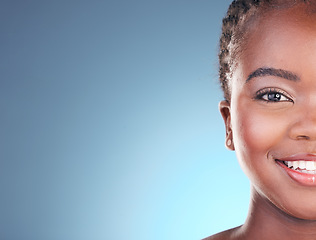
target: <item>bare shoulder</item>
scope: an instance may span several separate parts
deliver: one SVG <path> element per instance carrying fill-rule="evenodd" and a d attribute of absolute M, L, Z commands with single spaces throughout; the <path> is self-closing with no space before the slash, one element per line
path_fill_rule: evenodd
<path fill-rule="evenodd" d="M 233 228 L 216 234 L 211 236 L 204 239 L 202 240 L 232 240 L 237 239 L 236 233 L 237 231 L 240 227 L 241 226 L 234 228 Z"/>

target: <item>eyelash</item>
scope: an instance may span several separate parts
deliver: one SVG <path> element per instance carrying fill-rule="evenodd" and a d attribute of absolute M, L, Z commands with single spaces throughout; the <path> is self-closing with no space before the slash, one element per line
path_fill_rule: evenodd
<path fill-rule="evenodd" d="M 264 101 L 268 103 L 287 102 L 293 102 L 292 98 L 285 92 L 279 89 L 275 88 L 264 88 L 266 89 L 262 89 L 256 92 L 255 97 L 256 100 L 259 100 Z M 279 101 L 269 100 L 268 98 L 268 94 L 280 94 L 280 99 Z M 267 99 L 264 99 L 265 94 Z M 284 98 L 286 99 L 281 99 Z"/>

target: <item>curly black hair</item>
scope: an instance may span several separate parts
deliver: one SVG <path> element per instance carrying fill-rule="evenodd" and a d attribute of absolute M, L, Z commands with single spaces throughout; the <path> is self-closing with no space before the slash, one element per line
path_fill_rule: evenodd
<path fill-rule="evenodd" d="M 241 42 L 247 42 L 247 32 L 249 23 L 253 22 L 262 12 L 266 12 L 273 9 L 280 9 L 292 7 L 299 3 L 305 3 L 316 2 L 316 0 L 234 0 L 229 7 L 227 13 L 222 22 L 222 33 L 220 38 L 219 61 L 219 77 L 224 96 L 226 100 L 230 101 L 230 93 L 229 80 L 233 72 L 236 62 L 236 57 L 242 49 Z"/>

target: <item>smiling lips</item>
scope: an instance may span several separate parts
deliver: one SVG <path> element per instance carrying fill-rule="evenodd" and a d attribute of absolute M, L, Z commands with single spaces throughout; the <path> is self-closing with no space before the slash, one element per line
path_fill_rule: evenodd
<path fill-rule="evenodd" d="M 278 159 L 276 161 L 286 172 L 293 180 L 301 184 L 309 186 L 316 186 L 316 155 L 314 154 L 296 154 L 286 158 Z"/>

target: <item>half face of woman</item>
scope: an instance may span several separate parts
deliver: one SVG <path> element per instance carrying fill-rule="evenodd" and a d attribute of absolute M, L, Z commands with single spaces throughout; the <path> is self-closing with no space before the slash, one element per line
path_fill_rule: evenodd
<path fill-rule="evenodd" d="M 274 10 L 258 20 L 253 31 L 247 35 L 247 42 L 238 60 L 238 64 L 231 81 L 231 99 L 230 104 L 224 101 L 219 105 L 226 124 L 227 136 L 232 142 L 228 147 L 235 151 L 241 166 L 250 179 L 256 191 L 263 197 L 267 199 L 284 212 L 298 218 L 316 220 L 316 14 L 307 14 L 304 5 L 299 5 L 293 8 L 285 10 Z"/>

